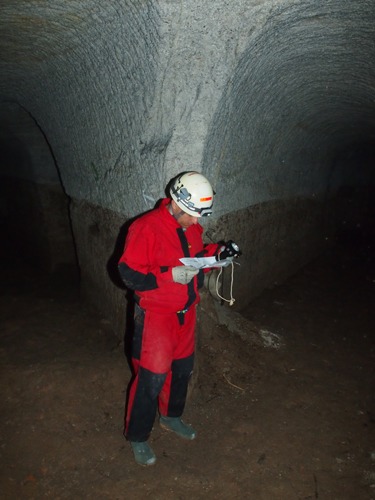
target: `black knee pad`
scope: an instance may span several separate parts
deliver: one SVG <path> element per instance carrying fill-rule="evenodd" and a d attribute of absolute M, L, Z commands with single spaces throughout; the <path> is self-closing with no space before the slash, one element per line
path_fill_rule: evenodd
<path fill-rule="evenodd" d="M 194 352 L 191 356 L 173 361 L 172 366 L 172 371 L 173 375 L 178 376 L 187 377 L 185 376 L 190 376 L 193 370 L 194 362 Z"/>
<path fill-rule="evenodd" d="M 143 387 L 146 394 L 152 399 L 156 399 L 158 396 L 164 384 L 166 377 L 166 373 L 162 374 L 154 373 L 144 368 L 140 367 L 138 376 L 140 381 L 138 383 L 139 387 Z"/>

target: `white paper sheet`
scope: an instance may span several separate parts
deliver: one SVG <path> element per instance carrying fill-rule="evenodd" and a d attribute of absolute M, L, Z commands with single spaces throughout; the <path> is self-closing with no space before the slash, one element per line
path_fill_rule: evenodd
<path fill-rule="evenodd" d="M 179 259 L 184 265 L 191 266 L 197 269 L 211 268 L 216 267 L 226 267 L 233 261 L 229 260 L 225 260 L 217 261 L 215 257 L 203 257 L 199 258 L 197 257 L 195 258 L 183 258 Z"/>

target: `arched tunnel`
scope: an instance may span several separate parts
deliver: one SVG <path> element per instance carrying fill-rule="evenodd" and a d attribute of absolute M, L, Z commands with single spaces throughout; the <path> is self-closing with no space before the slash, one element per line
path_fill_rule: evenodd
<path fill-rule="evenodd" d="M 375 195 L 375 2 L 368 0 L 354 2 L 289 0 L 229 2 L 225 0 L 189 2 L 118 0 L 107 2 L 5 0 L 0 7 L 0 221 L 2 233 L 1 257 L 3 270 L 33 268 L 54 277 L 56 284 L 61 277 L 78 276 L 83 298 L 96 309 L 119 338 L 125 329 L 126 296 L 117 274 L 117 262 L 123 247 L 126 226 L 134 217 L 150 209 L 163 197 L 169 180 L 182 170 L 198 170 L 211 181 L 215 191 L 214 216 L 203 222 L 206 241 L 235 239 L 243 250 L 238 266 L 234 266 L 234 306 L 227 314 L 242 315 L 263 292 L 281 284 L 327 252 L 335 252 L 335 261 L 359 261 L 373 274 Z M 229 294 L 230 272 L 225 269 L 222 292 Z"/>
<path fill-rule="evenodd" d="M 113 313 L 117 289 L 109 279 L 105 263 L 124 221 L 152 207 L 163 194 L 167 181 L 181 170 L 198 169 L 212 181 L 216 192 L 215 215 L 207 232 L 213 236 L 237 239 L 245 251 L 235 285 L 238 307 L 243 307 L 266 286 L 286 278 L 321 252 L 328 244 L 333 244 L 345 221 L 347 233 L 369 233 L 372 229 L 374 134 L 374 7 L 372 2 L 266 2 L 231 6 L 209 2 L 187 7 L 155 2 L 113 2 L 107 9 L 94 2 L 47 5 L 43 2 L 6 2 L 2 6 L 1 136 L 2 220 L 22 235 L 23 251 L 51 268 L 71 261 L 77 253 L 83 287 L 90 292 L 93 300 Z M 75 253 L 68 241 L 73 236 Z"/>

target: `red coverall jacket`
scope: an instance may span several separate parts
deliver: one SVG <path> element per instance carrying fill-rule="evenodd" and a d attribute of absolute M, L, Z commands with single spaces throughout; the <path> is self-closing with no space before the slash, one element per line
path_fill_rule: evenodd
<path fill-rule="evenodd" d="M 211 256 L 218 252 L 220 246 L 216 244 L 204 245 L 202 239 L 203 227 L 199 224 L 194 224 L 184 231 L 175 218 L 171 215 L 166 207 L 172 201 L 166 198 L 162 200 L 159 206 L 133 222 L 129 229 L 125 244 L 124 252 L 119 262 L 119 270 L 123 280 L 128 288 L 136 291 L 136 297 L 142 309 L 168 313 L 181 311 L 200 301 L 198 289 L 203 285 L 203 274 L 202 270 L 191 281 L 188 285 L 183 285 L 173 282 L 172 271 L 173 267 L 182 265 L 179 259 L 183 257 Z"/>

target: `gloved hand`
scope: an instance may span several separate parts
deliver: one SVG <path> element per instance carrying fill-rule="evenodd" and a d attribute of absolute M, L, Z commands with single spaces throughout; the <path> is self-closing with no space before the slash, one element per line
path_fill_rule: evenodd
<path fill-rule="evenodd" d="M 181 265 L 183 266 L 179 266 L 172 268 L 172 273 L 173 281 L 184 285 L 188 284 L 194 276 L 198 274 L 199 270 L 191 266 L 187 266 Z"/>
<path fill-rule="evenodd" d="M 236 257 L 240 256 L 242 252 L 241 251 L 238 245 L 232 240 L 230 240 L 224 244 L 220 249 L 218 255 L 217 253 L 216 259 L 217 261 L 226 259 L 233 260 L 234 257 Z"/>

